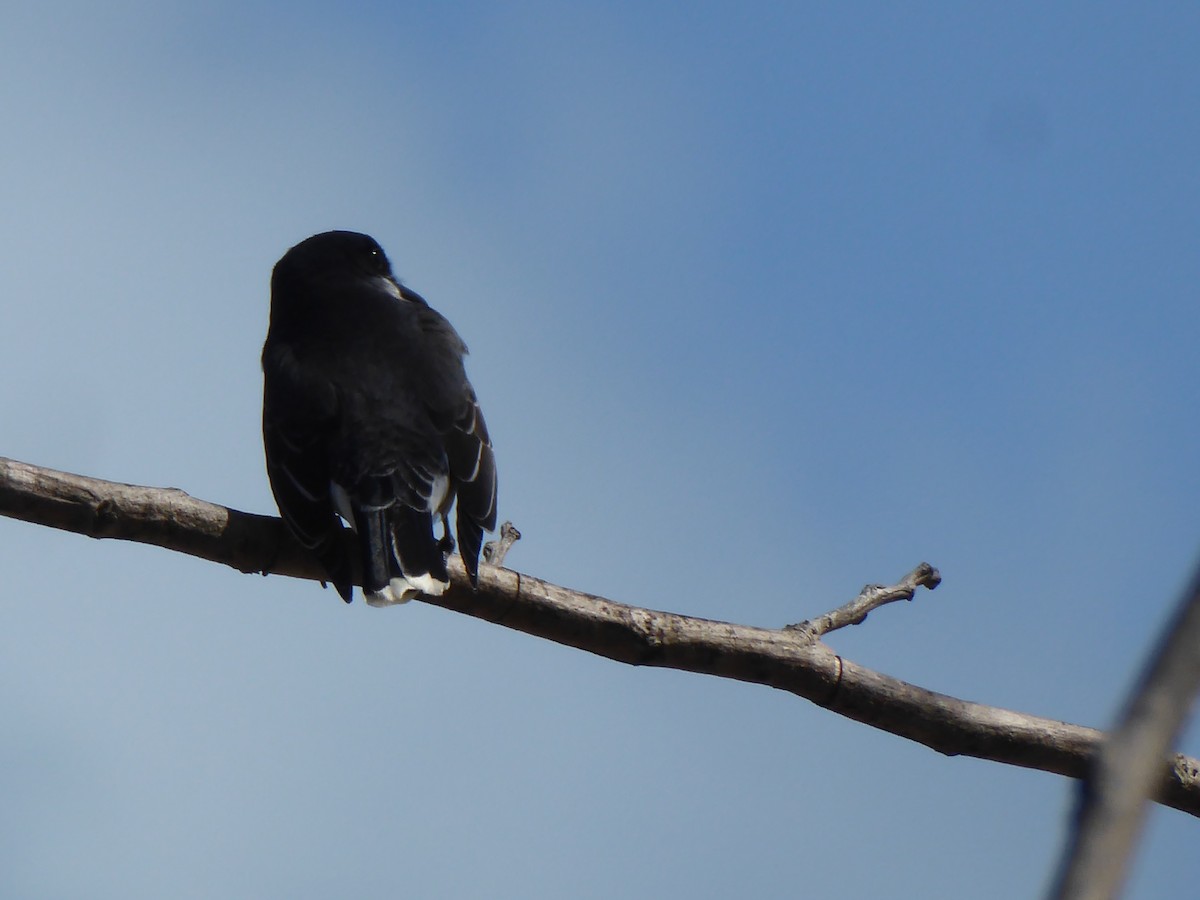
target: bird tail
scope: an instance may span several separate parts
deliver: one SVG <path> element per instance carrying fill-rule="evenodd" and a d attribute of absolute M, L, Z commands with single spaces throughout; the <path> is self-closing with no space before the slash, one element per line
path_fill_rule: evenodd
<path fill-rule="evenodd" d="M 444 551 L 434 536 L 432 514 L 397 504 L 375 515 L 363 517 L 366 528 L 359 527 L 364 555 L 364 591 L 368 605 L 385 606 L 406 602 L 421 594 L 437 596 L 444 592 L 450 582 Z"/>
<path fill-rule="evenodd" d="M 362 554 L 363 589 L 366 594 L 378 593 L 388 586 L 391 578 L 390 550 L 386 518 L 388 510 L 384 509 L 364 510 L 355 508 L 355 525 Z"/>
<path fill-rule="evenodd" d="M 449 575 L 442 546 L 434 537 L 432 513 L 397 504 L 390 512 L 395 559 L 398 569 L 394 574 L 402 575 L 410 580 L 428 577 L 443 584 L 443 588 L 449 584 Z"/>

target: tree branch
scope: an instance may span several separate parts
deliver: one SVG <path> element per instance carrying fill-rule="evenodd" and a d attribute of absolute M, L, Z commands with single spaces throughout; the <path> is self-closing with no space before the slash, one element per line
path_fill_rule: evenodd
<path fill-rule="evenodd" d="M 507 569 L 481 566 L 478 591 L 473 591 L 457 558 L 451 564 L 452 587 L 441 597 L 424 597 L 426 602 L 628 664 L 659 666 L 766 685 L 798 695 L 842 715 L 923 744 L 947 755 L 967 755 L 1082 779 L 1103 735 L 1093 729 L 965 701 L 917 687 L 843 659 L 818 639 L 819 631 L 756 628 L 629 606 L 559 586 Z M 149 543 L 227 565 L 244 572 L 262 572 L 321 580 L 321 569 L 290 536 L 280 519 L 237 511 L 198 500 L 179 490 L 139 487 L 72 475 L 0 458 L 0 514 L 98 538 L 114 538 Z M 1162 803 L 1200 817 L 1200 760 L 1178 755 L 1158 768 L 1153 796 Z M 842 615 L 837 610 L 825 617 L 848 624 L 858 613 Z M 910 595 L 918 584 L 911 574 L 900 586 Z"/>
<path fill-rule="evenodd" d="M 941 582 L 940 572 L 927 563 L 922 563 L 898 583 L 891 586 L 867 585 L 854 600 L 816 619 L 786 626 L 786 630 L 792 630 L 804 633 L 813 638 L 819 638 L 830 632 L 847 626 L 861 624 L 870 612 L 883 605 L 900 600 L 912 600 L 918 587 L 923 586 L 933 591 Z"/>
<path fill-rule="evenodd" d="M 1130 857 L 1145 816 L 1145 801 L 1156 785 L 1164 756 L 1182 728 L 1200 683 L 1200 571 L 1199 567 L 1122 711 L 1116 729 L 1106 738 L 1080 791 L 1074 826 L 1051 895 L 1054 900 L 1105 900 L 1119 894 Z"/>

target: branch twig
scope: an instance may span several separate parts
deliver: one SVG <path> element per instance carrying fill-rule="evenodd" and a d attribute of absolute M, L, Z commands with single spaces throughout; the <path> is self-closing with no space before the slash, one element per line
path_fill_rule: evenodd
<path fill-rule="evenodd" d="M 452 588 L 427 602 L 629 664 L 659 666 L 761 684 L 788 691 L 845 716 L 952 755 L 961 754 L 1081 778 L 1103 735 L 1094 729 L 974 703 L 926 690 L 853 663 L 803 632 L 736 625 L 629 606 L 562 587 L 506 569 L 481 566 L 478 591 L 473 591 L 459 561 L 451 560 Z M 276 518 L 245 513 L 192 498 L 180 490 L 132 486 L 72 475 L 0 458 L 0 514 L 89 536 L 145 542 L 231 566 L 243 572 L 266 572 L 320 581 L 323 573 Z M 1177 755 L 1157 770 L 1154 797 L 1160 802 L 1200 817 L 1200 760 Z"/>
<path fill-rule="evenodd" d="M 488 541 L 484 546 L 482 552 L 484 562 L 497 567 L 502 566 L 505 558 L 515 542 L 521 539 L 521 534 L 511 521 L 505 521 L 500 527 L 499 539 L 495 541 Z"/>
<path fill-rule="evenodd" d="M 941 583 L 941 575 L 932 565 L 923 562 L 896 584 L 891 586 L 867 585 L 854 600 L 818 618 L 786 626 L 786 629 L 804 633 L 815 639 L 837 629 L 862 623 L 870 612 L 883 605 L 900 600 L 912 601 L 918 587 L 924 586 L 932 591 Z"/>

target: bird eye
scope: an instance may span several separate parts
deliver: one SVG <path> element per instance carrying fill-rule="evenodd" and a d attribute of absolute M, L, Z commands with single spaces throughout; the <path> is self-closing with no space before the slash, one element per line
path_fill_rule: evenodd
<path fill-rule="evenodd" d="M 368 249 L 367 256 L 368 264 L 372 270 L 380 274 L 386 274 L 389 268 L 389 265 L 383 252 L 379 247 L 375 246 Z"/>

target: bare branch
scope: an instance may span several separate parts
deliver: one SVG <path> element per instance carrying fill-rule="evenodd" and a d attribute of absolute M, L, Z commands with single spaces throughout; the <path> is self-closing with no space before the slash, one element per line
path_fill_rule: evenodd
<path fill-rule="evenodd" d="M 898 583 L 892 586 L 866 585 L 856 599 L 814 620 L 810 620 L 787 626 L 786 629 L 806 633 L 815 639 L 840 628 L 861 623 L 867 618 L 868 613 L 885 604 L 899 600 L 912 600 L 918 587 L 924 586 L 932 591 L 941 583 L 941 576 L 937 569 L 927 563 L 921 563 Z"/>
<path fill-rule="evenodd" d="M 1055 900 L 1103 900 L 1117 895 L 1124 881 L 1127 865 L 1145 816 L 1145 801 L 1158 784 L 1163 760 L 1182 727 L 1200 684 L 1200 571 L 1199 567 L 1121 715 L 1117 727 L 1101 745 L 1091 772 L 1081 785 L 1075 824 L 1052 895 Z"/>
<path fill-rule="evenodd" d="M 665 667 L 762 684 L 795 694 L 847 717 L 921 743 L 947 755 L 965 755 L 1082 778 L 1103 735 L 1093 729 L 965 701 L 917 687 L 846 660 L 804 630 L 765 629 L 633 607 L 558 586 L 518 572 L 482 565 L 478 591 L 473 591 L 459 561 L 451 561 L 451 590 L 426 602 L 628 664 Z M 178 490 L 141 487 L 76 476 L 0 458 L 0 514 L 91 536 L 141 541 L 218 562 L 245 572 L 257 571 L 320 580 L 322 573 L 276 518 L 249 514 L 197 500 Z M 1158 769 L 1154 797 L 1163 804 L 1200 816 L 1200 760 L 1178 756 Z"/>
<path fill-rule="evenodd" d="M 505 521 L 500 527 L 499 539 L 495 541 L 489 541 L 484 545 L 482 553 L 484 562 L 494 566 L 502 566 L 505 558 L 515 542 L 521 539 L 521 534 L 511 521 Z"/>

